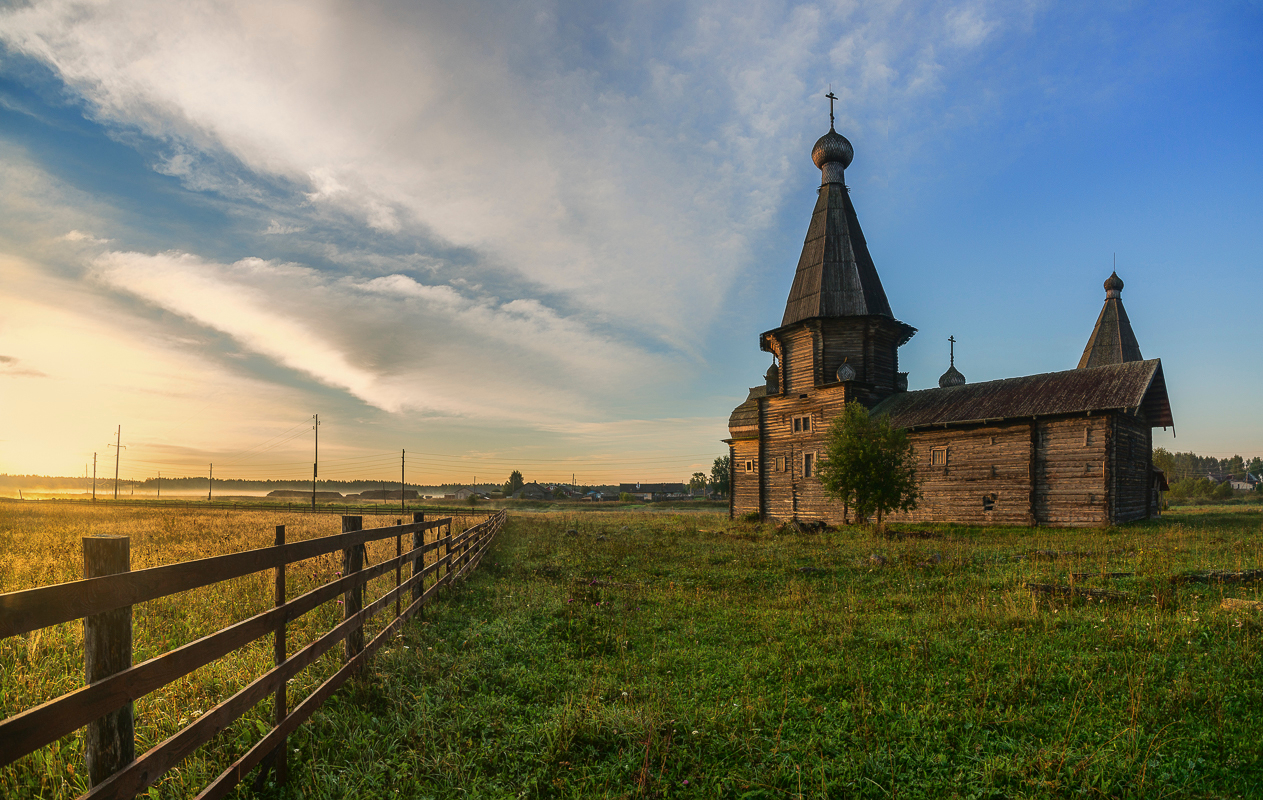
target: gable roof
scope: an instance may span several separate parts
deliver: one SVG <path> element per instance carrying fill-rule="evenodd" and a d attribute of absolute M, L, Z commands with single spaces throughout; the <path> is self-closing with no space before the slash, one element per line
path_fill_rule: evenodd
<path fill-rule="evenodd" d="M 956 386 L 893 394 L 873 408 L 871 413 L 889 415 L 893 425 L 902 428 L 913 428 L 953 423 L 995 421 L 1004 419 L 1045 416 L 1117 409 L 1142 409 L 1152 426 L 1174 425 L 1159 358 Z"/>
<path fill-rule="evenodd" d="M 820 190 L 784 312 L 782 327 L 815 317 L 862 316 L 867 315 L 893 317 L 888 301 L 869 252 L 846 186 L 840 182 L 826 182 Z"/>

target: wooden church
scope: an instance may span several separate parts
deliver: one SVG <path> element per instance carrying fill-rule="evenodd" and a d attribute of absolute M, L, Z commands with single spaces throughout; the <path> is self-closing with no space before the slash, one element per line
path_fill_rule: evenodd
<path fill-rule="evenodd" d="M 1105 281 L 1106 301 L 1076 369 L 972 384 L 951 364 L 936 388 L 909 392 L 907 374 L 899 371 L 898 351 L 917 331 L 894 317 L 864 238 L 843 176 L 853 157 L 853 145 L 832 126 L 815 144 L 811 157 L 822 173 L 822 184 L 780 326 L 759 336 L 760 347 L 774 357 L 763 386 L 755 387 L 730 416 L 731 516 L 755 513 L 768 520 L 844 522 L 844 505 L 828 497 L 815 474 L 829 427 L 846 402 L 857 401 L 907 430 L 915 451 L 921 496 L 917 509 L 889 517 L 901 521 L 941 521 L 973 524 L 1101 526 L 1146 518 L 1156 513 L 1164 476 L 1152 466 L 1152 427 L 1173 425 L 1160 359 L 1144 360 L 1121 300 L 1122 280 L 1114 273 Z"/>

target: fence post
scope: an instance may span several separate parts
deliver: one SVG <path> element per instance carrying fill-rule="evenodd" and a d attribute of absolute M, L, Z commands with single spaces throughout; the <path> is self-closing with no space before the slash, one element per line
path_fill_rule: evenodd
<path fill-rule="evenodd" d="M 348 576 L 363 569 L 365 557 L 365 544 L 360 544 L 343 549 L 343 575 Z M 350 661 L 364 649 L 364 633 L 362 624 L 356 626 L 349 632 L 345 641 L 344 663 Z M 362 610 L 364 587 L 361 585 L 344 592 L 344 621 Z M 363 516 L 342 516 L 342 529 L 344 533 L 363 530 Z"/>
<path fill-rule="evenodd" d="M 132 666 L 132 607 L 129 606 L 86 617 L 84 621 L 85 682 L 91 684 Z M 85 763 L 91 787 L 100 784 L 123 766 L 134 760 L 134 732 L 133 705 L 130 701 L 115 711 L 107 714 L 87 725 L 85 740 Z M 130 537 L 110 535 L 83 537 L 85 579 L 130 571 Z"/>
<path fill-rule="evenodd" d="M 398 589 L 402 580 L 402 559 L 396 561 L 395 576 L 395 588 Z M 396 556 L 398 560 L 402 554 L 402 534 L 397 532 L 396 539 Z M 396 618 L 400 616 L 401 612 L 401 594 L 397 593 L 395 603 L 395 614 Z M 396 526 L 402 526 L 402 519 L 396 520 Z"/>
<path fill-rule="evenodd" d="M 277 786 L 285 785 L 287 777 L 287 737 L 283 737 L 272 755 Z M 282 618 L 274 635 L 274 663 L 279 667 L 287 658 L 286 621 Z M 288 713 L 286 683 L 282 681 L 275 692 L 274 703 L 274 726 L 280 726 Z M 286 565 L 282 563 L 276 567 L 275 578 L 275 604 L 279 607 L 286 603 Z M 286 532 L 284 524 L 275 527 L 275 546 L 284 546 Z"/>
<path fill-rule="evenodd" d="M 415 576 L 425 565 L 424 555 L 420 555 L 412 560 L 412 566 L 410 577 Z M 413 533 L 412 545 L 414 550 L 424 545 L 425 531 L 421 529 Z M 420 598 L 424 590 L 424 579 L 414 584 L 412 591 L 412 601 L 414 602 Z M 424 523 L 424 512 L 413 512 L 413 523 Z"/>

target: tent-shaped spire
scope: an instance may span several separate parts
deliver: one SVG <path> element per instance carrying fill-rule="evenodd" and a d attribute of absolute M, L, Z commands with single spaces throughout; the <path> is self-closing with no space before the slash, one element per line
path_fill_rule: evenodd
<path fill-rule="evenodd" d="M 1121 299 L 1121 293 L 1124 283 L 1114 272 L 1105 282 L 1106 296 L 1105 303 L 1078 365 L 1079 369 L 1144 360 Z"/>
<path fill-rule="evenodd" d="M 822 171 L 822 184 L 782 320 L 782 328 L 809 318 L 876 315 L 894 318 L 869 252 L 843 177 L 844 168 L 849 165 L 853 152 L 849 141 L 832 129 L 815 144 L 812 159 Z"/>

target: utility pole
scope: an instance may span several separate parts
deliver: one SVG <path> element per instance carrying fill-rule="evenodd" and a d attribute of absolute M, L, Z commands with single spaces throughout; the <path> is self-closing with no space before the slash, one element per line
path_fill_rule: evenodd
<path fill-rule="evenodd" d="M 314 513 L 316 506 L 316 489 L 318 470 L 318 434 L 319 424 L 318 413 L 314 417 L 315 421 L 313 427 L 315 434 L 315 443 L 313 467 L 312 498 L 312 510 Z"/>
<path fill-rule="evenodd" d="M 158 473 L 157 494 L 157 499 L 160 500 L 161 492 L 161 474 L 159 469 Z"/>
<path fill-rule="evenodd" d="M 97 458 L 97 454 L 95 451 L 93 455 L 92 496 L 92 501 L 95 502 L 96 496 L 96 476 Z"/>
<path fill-rule="evenodd" d="M 119 456 L 121 449 L 125 449 L 125 446 L 121 446 L 121 425 L 119 425 L 116 435 L 117 437 L 117 443 L 113 445 L 116 449 L 116 468 L 114 484 L 114 499 L 118 500 L 119 463 Z"/>
<path fill-rule="evenodd" d="M 406 512 L 406 501 L 405 497 L 406 491 L 406 464 L 405 460 L 406 450 L 401 449 L 401 514 Z"/>
<path fill-rule="evenodd" d="M 213 463 L 209 463 L 209 467 L 208 490 L 208 502 L 211 500 L 213 492 Z"/>

